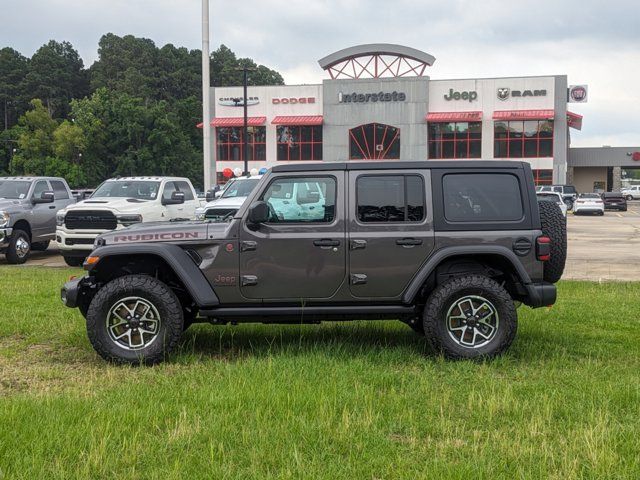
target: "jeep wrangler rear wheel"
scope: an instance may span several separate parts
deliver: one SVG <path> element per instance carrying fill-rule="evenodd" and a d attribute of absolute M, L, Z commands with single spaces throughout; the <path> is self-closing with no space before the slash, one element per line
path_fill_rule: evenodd
<path fill-rule="evenodd" d="M 512 343 L 517 330 L 517 315 L 515 305 L 507 291 L 495 281 L 487 277 L 479 275 L 470 275 L 451 279 L 437 287 L 428 299 L 424 312 L 424 328 L 426 337 L 434 349 L 449 358 L 462 359 L 491 358 L 504 352 Z"/>
<path fill-rule="evenodd" d="M 144 275 L 129 275 L 114 279 L 98 291 L 92 301 L 87 312 L 87 332 L 94 349 L 105 359 L 116 363 L 141 364 L 154 364 L 163 361 L 176 346 L 183 331 L 183 309 L 174 292 L 160 280 Z"/>

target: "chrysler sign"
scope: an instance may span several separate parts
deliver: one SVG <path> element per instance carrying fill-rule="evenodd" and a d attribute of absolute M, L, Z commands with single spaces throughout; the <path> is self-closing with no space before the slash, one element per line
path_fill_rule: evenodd
<path fill-rule="evenodd" d="M 223 106 L 240 107 L 244 107 L 244 97 L 221 97 L 218 99 L 218 103 Z M 247 98 L 247 106 L 255 105 L 259 103 L 259 98 L 256 96 L 252 96 Z"/>

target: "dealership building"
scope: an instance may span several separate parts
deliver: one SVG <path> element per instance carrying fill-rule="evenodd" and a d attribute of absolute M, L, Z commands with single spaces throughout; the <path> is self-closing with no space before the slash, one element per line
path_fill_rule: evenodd
<path fill-rule="evenodd" d="M 404 46 L 384 44 L 371 44 L 352 47 L 334 53 L 318 61 L 328 78 L 315 85 L 250 86 L 247 95 L 248 152 L 249 168 L 260 168 L 282 163 L 376 159 L 384 160 L 503 159 L 523 160 L 530 162 L 537 184 L 566 183 L 578 178 L 586 191 L 590 183 L 600 182 L 604 172 L 605 189 L 611 190 L 618 175 L 611 169 L 622 166 L 609 163 L 598 165 L 597 152 L 588 161 L 584 154 L 576 155 L 571 165 L 570 143 L 571 133 L 581 128 L 582 116 L 569 110 L 569 104 L 587 102 L 586 86 L 569 86 L 566 75 L 438 80 L 431 79 L 427 73 L 436 60 L 432 55 Z M 224 181 L 223 170 L 243 168 L 244 103 L 242 86 L 211 88 L 212 151 L 219 182 Z"/>

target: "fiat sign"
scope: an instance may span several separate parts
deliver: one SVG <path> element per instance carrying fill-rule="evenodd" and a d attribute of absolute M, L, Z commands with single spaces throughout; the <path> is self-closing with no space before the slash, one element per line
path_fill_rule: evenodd
<path fill-rule="evenodd" d="M 588 85 L 570 85 L 568 92 L 568 103 L 586 103 L 588 95 Z"/>

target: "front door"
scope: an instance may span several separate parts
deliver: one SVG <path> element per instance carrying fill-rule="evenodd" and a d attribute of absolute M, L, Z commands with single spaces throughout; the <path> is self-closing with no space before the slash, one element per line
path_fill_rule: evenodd
<path fill-rule="evenodd" d="M 56 223 L 56 211 L 55 203 L 38 203 L 33 205 L 32 209 L 33 219 L 31 223 L 32 235 L 32 242 L 48 240 L 52 239 L 55 235 Z M 41 193 L 52 190 L 47 180 L 37 180 L 33 188 L 32 199 L 41 198 Z"/>
<path fill-rule="evenodd" d="M 434 247 L 433 217 L 431 209 L 431 193 L 430 172 L 426 170 L 408 170 L 392 171 L 388 170 L 383 173 L 349 171 L 349 214 L 350 218 L 349 239 L 349 270 L 350 290 L 353 296 L 378 300 L 389 299 L 400 296 L 426 259 Z"/>
<path fill-rule="evenodd" d="M 271 301 L 317 299 L 329 298 L 338 290 L 346 276 L 346 242 L 344 212 L 344 171 L 331 171 L 316 175 L 304 175 L 284 174 L 276 176 L 267 184 L 257 198 L 270 206 L 271 216 L 269 221 L 258 226 L 252 226 L 243 221 L 240 236 L 240 283 L 242 295 L 247 298 Z"/>

